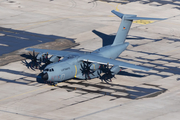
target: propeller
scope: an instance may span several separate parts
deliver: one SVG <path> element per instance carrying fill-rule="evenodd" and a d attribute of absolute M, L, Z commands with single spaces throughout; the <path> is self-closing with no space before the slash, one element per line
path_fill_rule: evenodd
<path fill-rule="evenodd" d="M 31 58 L 31 63 L 30 61 L 31 65 L 31 69 L 32 68 L 36 67 L 36 70 L 38 66 L 39 68 L 41 60 L 40 62 L 36 61 L 39 60 L 37 58 L 38 54 L 36 55 L 35 56 L 35 52 L 34 49 L 32 55 L 30 52 L 29 54 Z"/>
<path fill-rule="evenodd" d="M 43 62 L 44 62 L 46 66 L 52 62 L 50 60 L 52 56 L 49 58 L 48 57 L 48 52 L 45 54 L 43 54 Z"/>
<path fill-rule="evenodd" d="M 31 67 L 31 62 L 28 63 L 26 60 L 22 60 L 22 63 L 27 66 L 28 70 L 30 67 L 33 71 L 35 69 Z"/>
<path fill-rule="evenodd" d="M 111 70 L 112 66 L 111 69 L 108 62 L 106 66 L 103 66 L 102 71 L 106 74 L 103 75 L 105 79 L 105 80 L 110 79 L 110 82 L 111 80 L 112 82 L 111 78 L 115 77 L 116 76 L 112 74 L 113 72 Z"/>
<path fill-rule="evenodd" d="M 50 59 L 52 56 L 49 58 L 48 57 L 48 52 L 44 54 L 45 53 L 41 53 L 35 54 L 35 53 L 34 49 L 32 53 L 29 53 L 29 57 L 31 60 L 29 63 L 25 60 L 21 62 L 29 68 L 27 69 L 31 68 L 33 70 L 37 69 L 42 70 L 49 64 L 53 62 L 50 61 Z M 42 62 L 46 64 L 41 65 Z"/>
<path fill-rule="evenodd" d="M 82 71 L 82 75 L 86 75 L 85 76 L 86 81 L 88 79 L 90 79 L 90 75 L 91 73 L 94 77 L 94 73 L 93 75 L 94 71 L 91 69 L 90 68 L 92 64 L 93 63 L 88 62 L 88 59 L 87 61 L 83 61 L 83 64 L 81 64 L 81 69 L 80 70 Z"/>
<path fill-rule="evenodd" d="M 41 70 L 44 70 L 45 67 L 51 63 L 53 63 L 53 62 L 49 60 L 53 57 L 52 55 L 49 59 L 48 57 L 48 53 L 43 55 L 43 60 L 44 64 L 40 66 L 42 67 L 38 68 Z"/>

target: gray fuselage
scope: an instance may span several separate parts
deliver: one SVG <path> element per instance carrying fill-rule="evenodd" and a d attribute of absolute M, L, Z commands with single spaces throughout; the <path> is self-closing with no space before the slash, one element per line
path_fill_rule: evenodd
<path fill-rule="evenodd" d="M 127 47 L 129 44 L 130 43 L 125 43 L 123 44 L 112 46 L 111 45 L 100 48 L 96 50 L 91 53 L 82 54 L 79 56 L 73 56 L 65 58 L 61 61 L 54 63 L 53 63 L 49 65 L 44 69 L 43 74 L 47 74 L 47 81 L 58 82 L 66 80 L 73 78 L 85 79 L 85 77 L 82 73 L 81 69 L 82 67 L 81 65 L 83 61 L 79 61 L 78 58 L 81 56 L 91 55 L 94 56 L 100 56 L 112 59 L 116 59 Z M 90 78 L 93 78 L 98 77 L 98 73 L 97 72 L 100 65 L 96 63 L 94 63 L 93 62 L 92 67 L 94 70 L 94 71 L 93 75 L 90 75 Z"/>

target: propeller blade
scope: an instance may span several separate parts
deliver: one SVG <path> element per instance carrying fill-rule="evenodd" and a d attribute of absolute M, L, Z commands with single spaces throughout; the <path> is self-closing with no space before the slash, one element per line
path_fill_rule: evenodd
<path fill-rule="evenodd" d="M 30 52 L 29 54 L 32 59 L 32 56 Z"/>
<path fill-rule="evenodd" d="M 98 70 L 97 72 L 101 79 L 101 76 Z"/>
<path fill-rule="evenodd" d="M 35 51 L 33 49 L 33 57 L 35 57 Z"/>
<path fill-rule="evenodd" d="M 91 74 L 94 76 L 95 76 L 92 72 Z"/>
<path fill-rule="evenodd" d="M 34 57 L 38 58 L 37 57 L 39 53 Z"/>
<path fill-rule="evenodd" d="M 83 64 L 80 64 L 82 69 L 83 68 L 85 68 L 81 65 Z"/>
<path fill-rule="evenodd" d="M 109 69 L 109 61 L 107 64 L 107 68 Z"/>
<path fill-rule="evenodd" d="M 92 64 L 93 63 L 89 63 L 88 67 L 90 68 Z"/>
<path fill-rule="evenodd" d="M 88 73 L 88 79 L 91 79 L 89 75 Z"/>
<path fill-rule="evenodd" d="M 85 80 L 87 80 L 87 74 L 85 74 Z"/>

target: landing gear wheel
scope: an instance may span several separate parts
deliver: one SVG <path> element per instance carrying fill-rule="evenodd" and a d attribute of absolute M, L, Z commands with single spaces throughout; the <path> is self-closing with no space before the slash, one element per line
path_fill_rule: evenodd
<path fill-rule="evenodd" d="M 57 82 L 53 82 L 53 86 L 57 86 Z"/>

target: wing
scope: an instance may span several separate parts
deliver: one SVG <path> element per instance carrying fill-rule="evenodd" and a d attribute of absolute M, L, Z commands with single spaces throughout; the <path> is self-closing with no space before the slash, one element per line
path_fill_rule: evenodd
<path fill-rule="evenodd" d="M 77 56 L 81 54 L 81 53 L 74 52 L 64 51 L 54 50 L 44 49 L 32 48 L 28 48 L 25 50 L 32 51 L 34 50 L 36 52 L 43 53 L 47 53 L 52 55 L 61 56 L 75 55 Z"/>
<path fill-rule="evenodd" d="M 91 55 L 85 55 L 78 58 L 78 59 L 83 61 L 87 61 L 101 64 L 107 65 L 108 62 L 110 66 L 111 65 L 118 65 L 119 67 L 128 68 L 139 70 L 142 70 L 147 71 L 151 70 L 151 69 L 139 66 L 137 66 L 133 64 L 127 63 L 122 61 L 118 61 L 113 59 L 106 58 L 101 56 Z"/>

